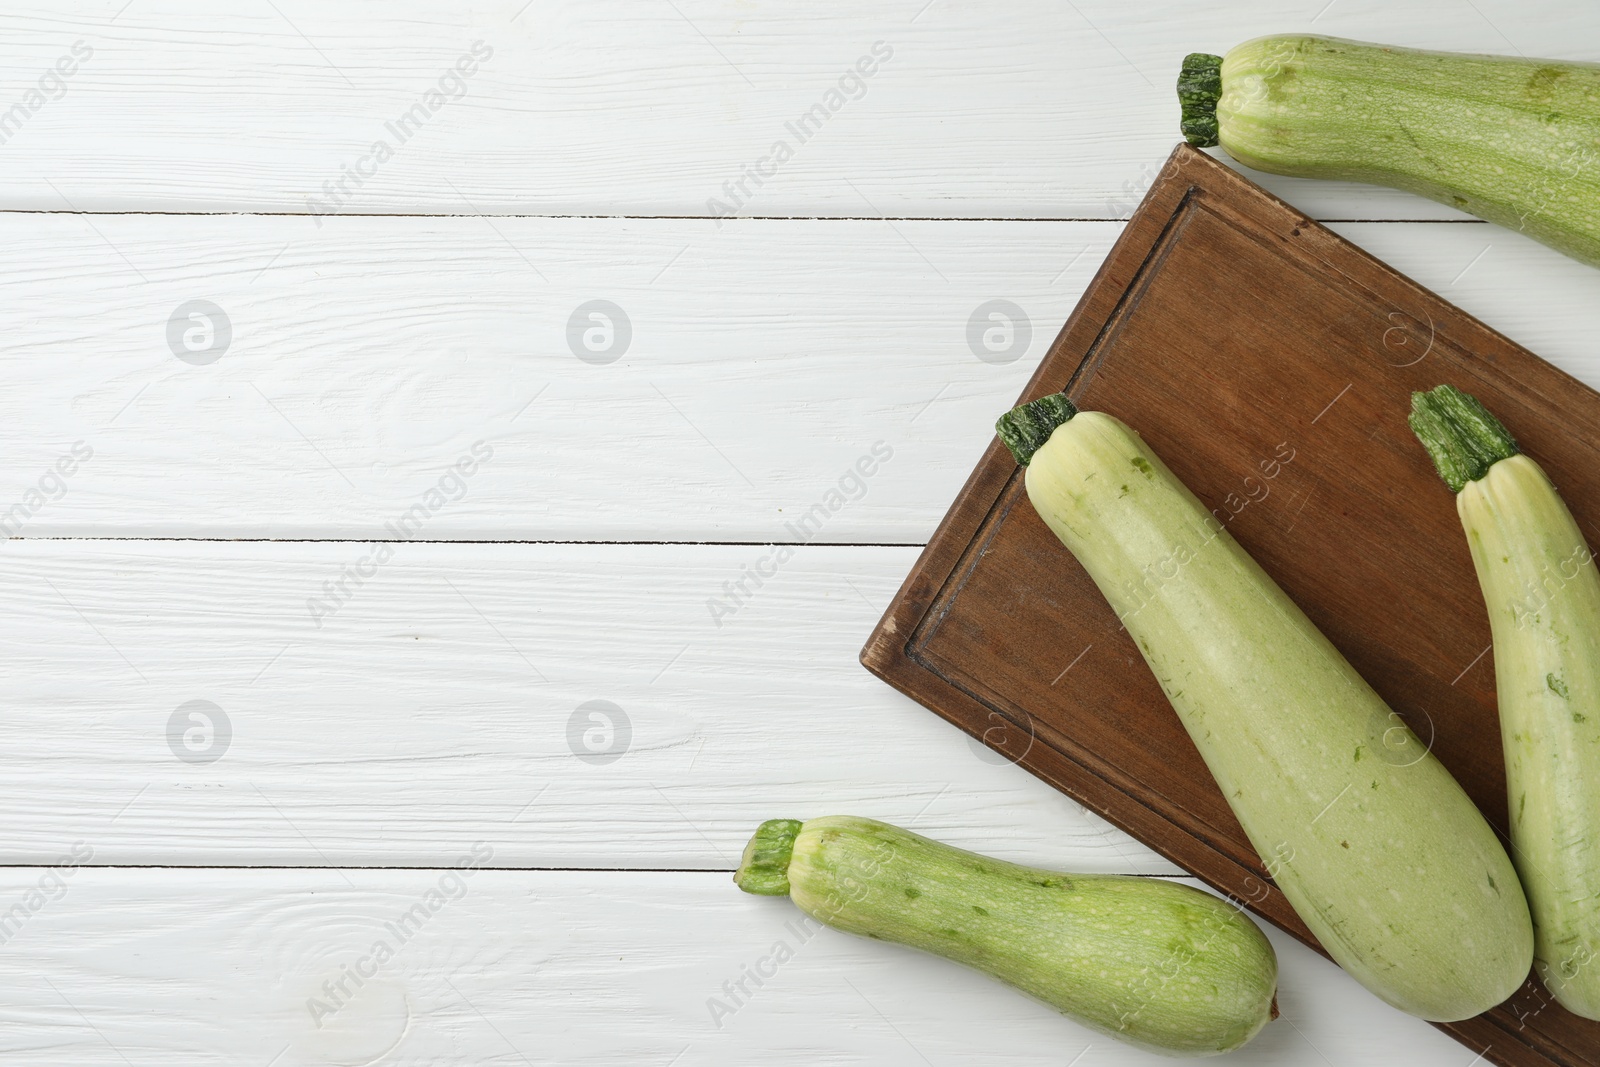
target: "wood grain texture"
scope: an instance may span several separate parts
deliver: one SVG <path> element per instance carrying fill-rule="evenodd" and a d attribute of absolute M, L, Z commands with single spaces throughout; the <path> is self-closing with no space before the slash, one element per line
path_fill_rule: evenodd
<path fill-rule="evenodd" d="M 319 231 L 303 218 L 0 216 L 0 373 L 0 521 L 78 439 L 95 453 L 52 499 L 6 529 L 29 536 L 382 537 L 479 440 L 494 452 L 460 497 L 433 511 L 412 535 L 424 538 L 889 542 L 923 543 L 959 489 L 967 470 L 1123 228 L 1117 223 L 745 221 L 720 233 L 695 220 L 342 218 Z M 1600 303 L 1592 299 L 1593 271 L 1513 233 L 1485 225 L 1349 224 L 1339 229 L 1586 381 L 1600 382 Z M 192 366 L 168 349 L 167 320 L 192 299 L 210 300 L 230 317 L 233 340 L 217 362 Z M 616 363 L 592 365 L 573 354 L 566 327 L 576 308 L 596 298 L 612 301 L 630 317 L 633 339 Z M 894 452 L 862 492 L 797 536 L 793 528 L 879 440 Z M 980 306 L 1008 300 L 1027 321 L 992 353 L 968 333 Z"/>
<path fill-rule="evenodd" d="M 1354 0 L 1289 9 L 1260 0 L 1218 3 L 1015 0 L 1001 9 L 946 0 L 859 4 L 836 0 L 796 8 L 722 0 L 606 0 L 578 5 L 550 0 L 497 0 L 460 9 L 409 1 L 375 10 L 359 2 L 222 5 L 193 0 L 8 5 L 2 54 L 18 101 L 81 39 L 93 54 L 5 139 L 0 197 L 7 206 L 51 210 L 305 210 L 342 180 L 344 212 L 708 215 L 708 203 L 786 140 L 793 150 L 739 209 L 768 216 L 1127 217 L 1177 135 L 1176 70 L 1185 52 L 1223 50 L 1261 33 L 1309 30 L 1412 46 L 1596 60 L 1600 16 L 1591 7 L 1548 0 L 1396 5 Z M 1268 185 L 1321 218 L 1460 218 L 1447 208 L 1389 190 L 1267 177 Z M 403 137 L 390 131 L 480 39 L 493 53 Z M 838 83 L 879 40 L 894 53 L 859 90 Z M 819 103 L 833 110 L 804 142 L 787 127 Z M 379 163 L 371 147 L 383 138 L 394 153 Z"/>
<path fill-rule="evenodd" d="M 716 626 L 706 604 L 772 551 L 741 546 L 404 545 L 316 626 L 305 603 L 373 547 L 334 543 L 13 542 L 0 557 L 0 586 L 9 636 L 0 692 L 9 727 L 0 737 L 0 804 L 12 813 L 0 862 L 44 863 L 69 840 L 90 841 L 101 864 L 435 865 L 463 840 L 491 839 L 499 866 L 732 869 L 749 834 L 764 818 L 823 815 L 841 806 L 1022 861 L 1104 871 L 1175 872 L 1175 867 L 877 682 L 854 662 L 854 650 L 915 558 L 914 549 L 804 547 Z M 196 699 L 225 731 L 173 714 Z M 916 753 L 885 765 L 884 748 Z"/>
<path fill-rule="evenodd" d="M 474 871 L 274 871 L 80 870 L 47 887 L 47 902 L 13 931 L 0 954 L 0 986 L 7 990 L 7 1025 L 0 1033 L 0 1055 L 39 1067 L 163 1067 L 167 1065 L 309 1067 L 343 1064 L 742 1064 L 884 1065 L 1081 1063 L 1117 1067 L 1155 1067 L 1173 1062 L 1093 1033 L 975 972 L 905 949 L 820 928 L 804 929 L 790 901 L 740 894 L 725 874 Z M 1368 996 L 1325 960 L 1273 930 L 1282 975 L 1281 1017 L 1227 1063 L 1248 1067 L 1315 1062 L 1401 1067 L 1462 1059 L 1452 1042 Z M 39 886 L 41 871 L 0 871 L 0 899 L 7 907 Z M 322 988 L 359 966 L 369 976 L 331 995 Z M 772 953 L 781 940 L 793 955 L 774 968 Z M 757 966 L 769 974 L 759 987 L 743 976 Z M 373 948 L 388 943 L 393 955 L 379 964 Z M 748 997 L 722 988 L 743 979 Z M 712 998 L 733 1009 L 713 1015 Z"/>
<path fill-rule="evenodd" d="M 1066 389 L 1081 408 L 1107 411 L 1135 428 L 1430 747 L 1503 834 L 1505 787 L 1485 613 L 1451 500 L 1405 425 L 1411 391 L 1447 380 L 1480 397 L 1507 422 L 1564 492 L 1581 523 L 1600 522 L 1589 503 L 1600 498 L 1593 441 L 1600 435 L 1600 395 L 1186 146 L 1181 147 L 1065 328 L 1023 398 Z M 861 655 L 870 668 L 1311 945 L 1312 937 L 1270 880 L 1192 743 L 1095 584 L 1036 517 L 1012 457 L 995 441 Z M 1532 985 L 1492 1012 L 1442 1028 L 1498 1064 L 1531 1065 L 1600 1063 L 1600 1025 L 1565 1013 Z"/>

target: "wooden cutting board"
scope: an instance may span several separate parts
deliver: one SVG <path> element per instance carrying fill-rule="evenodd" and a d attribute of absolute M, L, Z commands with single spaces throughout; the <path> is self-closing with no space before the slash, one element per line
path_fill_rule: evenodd
<path fill-rule="evenodd" d="M 1134 427 L 1432 748 L 1503 835 L 1506 801 L 1487 618 L 1453 500 L 1406 426 L 1410 392 L 1447 381 L 1481 397 L 1553 478 L 1593 544 L 1600 542 L 1600 395 L 1314 222 L 1205 154 L 1180 144 L 1068 321 L 1018 402 L 1065 389 L 1080 407 L 1110 412 Z M 1013 457 L 993 441 L 862 652 L 862 663 L 879 676 L 1314 948 L 1319 947 L 1269 878 L 1159 686 L 1094 584 L 1032 510 Z M 1486 1060 L 1510 1066 L 1600 1065 L 1600 1025 L 1569 1014 L 1532 978 L 1510 1001 L 1472 1020 L 1440 1026 Z"/>

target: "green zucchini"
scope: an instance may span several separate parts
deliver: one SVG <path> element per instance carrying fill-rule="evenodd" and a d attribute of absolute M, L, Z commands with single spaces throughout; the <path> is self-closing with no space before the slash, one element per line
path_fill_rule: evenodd
<path fill-rule="evenodd" d="M 1285 896 L 1334 960 L 1386 1002 L 1425 1019 L 1451 1022 L 1478 1014 L 1510 996 L 1529 974 L 1533 935 L 1523 890 L 1497 836 L 1449 773 L 1205 507 L 1127 425 L 1102 412 L 1081 412 L 1059 393 L 1025 405 L 1001 417 L 998 433 L 1026 469 L 1026 491 L 1037 512 L 1092 577 L 1143 654 L 1254 846 Z"/>
<path fill-rule="evenodd" d="M 1600 265 L 1600 64 L 1424 51 L 1307 35 L 1277 35 L 1246 41 L 1222 57 L 1196 52 L 1185 59 L 1178 83 L 1184 135 L 1195 145 L 1220 145 L 1236 160 L 1255 169 L 1279 174 L 1374 183 L 1417 193 L 1523 233 L 1589 264 Z"/>
<path fill-rule="evenodd" d="M 762 824 L 747 847 L 734 881 L 749 893 L 789 896 L 802 911 L 825 924 L 857 935 L 908 945 L 978 969 L 1041 1000 L 1086 1026 L 1151 1050 L 1206 1056 L 1239 1048 L 1275 1016 L 1276 956 L 1267 938 L 1239 909 L 1198 889 L 1154 878 L 1068 874 L 1031 868 L 968 853 L 873 819 L 839 816 L 804 821 L 772 820 Z"/>
<path fill-rule="evenodd" d="M 1591 550 L 1571 514 L 1539 464 L 1519 452 L 1511 434 L 1474 398 L 1447 385 L 1414 396 L 1411 425 L 1453 492 L 1490 617 L 1500 720 L 1505 757 L 1513 850 L 1533 915 L 1537 969 L 1551 994 L 1571 1012 L 1600 1020 L 1600 581 Z"/>

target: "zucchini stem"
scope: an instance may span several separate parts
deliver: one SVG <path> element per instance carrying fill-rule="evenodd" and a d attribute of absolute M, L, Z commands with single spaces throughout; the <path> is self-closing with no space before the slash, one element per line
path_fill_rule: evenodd
<path fill-rule="evenodd" d="M 1181 107 L 1181 130 L 1188 142 L 1197 147 L 1209 147 L 1219 144 L 1219 130 L 1216 110 L 1222 91 L 1220 70 L 1223 60 L 1221 56 L 1203 53 L 1193 53 L 1185 56 L 1177 82 L 1177 92 Z"/>
<path fill-rule="evenodd" d="M 761 824 L 745 847 L 740 864 L 734 875 L 735 884 L 746 892 L 758 895 L 785 896 L 790 892 L 788 870 L 795 841 L 802 827 L 802 821 L 790 819 L 767 820 Z"/>
<path fill-rule="evenodd" d="M 1460 492 L 1467 483 L 1484 477 L 1495 463 L 1518 454 L 1518 446 L 1503 424 L 1473 396 L 1444 383 L 1429 391 L 1412 393 L 1412 413 L 1408 420 L 1410 427 L 1429 454 L 1437 471 L 1453 492 Z"/>
<path fill-rule="evenodd" d="M 1001 416 L 996 424 L 997 435 L 1019 464 L 1026 467 L 1038 449 L 1044 445 L 1057 427 L 1072 419 L 1079 411 L 1065 393 L 1055 393 L 1019 406 Z"/>

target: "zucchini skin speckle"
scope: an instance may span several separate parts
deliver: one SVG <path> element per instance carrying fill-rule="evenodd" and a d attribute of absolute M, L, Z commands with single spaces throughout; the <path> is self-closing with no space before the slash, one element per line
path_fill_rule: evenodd
<path fill-rule="evenodd" d="M 1046 1003 L 1084 1025 L 1147 1049 L 1179 1055 L 1213 1055 L 1241 1047 L 1275 1016 L 1277 965 L 1273 947 L 1253 921 L 1231 904 L 1192 887 L 1155 878 L 1069 874 L 1017 865 L 957 849 L 873 819 L 836 815 L 805 821 L 795 836 L 785 875 L 795 904 L 818 921 L 856 935 L 908 945 L 982 971 Z M 752 839 L 773 840 L 767 824 Z"/>
<path fill-rule="evenodd" d="M 1452 491 L 1489 614 L 1514 853 L 1535 926 L 1535 968 L 1556 1000 L 1578 1016 L 1600 1020 L 1600 808 L 1600 580 L 1592 552 L 1566 504 L 1538 463 L 1519 451 L 1509 431 L 1477 398 L 1447 384 L 1414 395 L 1410 425 Z"/>
<path fill-rule="evenodd" d="M 1512 814 L 1511 839 L 1534 919 L 1537 969 L 1550 992 L 1566 1009 L 1590 1019 L 1600 1019 L 1600 758 L 1600 582 L 1593 555 L 1565 505 L 1536 461 L 1522 454 L 1494 464 L 1483 478 L 1468 483 L 1457 496 L 1457 505 L 1490 615 L 1495 675 Z"/>
<path fill-rule="evenodd" d="M 1149 665 L 1277 886 L 1330 955 L 1369 990 L 1400 1009 L 1433 1021 L 1456 1021 L 1481 1013 L 1511 996 L 1526 978 L 1533 958 L 1533 928 L 1517 874 L 1491 826 L 1445 768 L 1209 510 L 1129 427 L 1104 412 L 1082 411 L 1059 423 L 1034 453 L 1023 477 L 1034 509 L 1095 581 Z M 1151 477 L 1124 477 L 1148 467 Z"/>
<path fill-rule="evenodd" d="M 1215 114 L 1215 140 L 1233 159 L 1258 170 L 1294 176 L 1366 182 L 1410 191 L 1526 234 L 1590 265 L 1600 265 L 1600 64 L 1415 50 L 1312 35 L 1274 35 L 1243 42 L 1223 56 Z M 1193 71 L 1179 75 L 1185 129 L 1193 140 L 1205 122 L 1192 87 Z"/>

